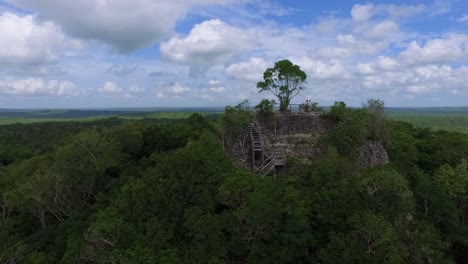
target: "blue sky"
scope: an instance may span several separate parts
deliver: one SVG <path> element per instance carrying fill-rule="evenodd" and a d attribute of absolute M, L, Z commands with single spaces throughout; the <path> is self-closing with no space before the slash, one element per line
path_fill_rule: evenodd
<path fill-rule="evenodd" d="M 0 108 L 158 107 L 163 106 L 223 106 L 249 99 L 254 105 L 263 98 L 273 98 L 268 93 L 259 94 L 255 84 L 262 79 L 262 73 L 277 60 L 288 59 L 302 68 L 308 75 L 306 90 L 293 101 L 300 102 L 311 99 L 322 105 L 329 105 L 336 101 L 344 101 L 349 105 L 358 106 L 368 98 L 378 98 L 384 100 L 387 106 L 468 106 L 468 4 L 466 0 L 404 1 L 305 1 L 301 0 L 279 1 L 249 0 L 77 0 L 72 2 L 57 0 L 0 0 Z"/>

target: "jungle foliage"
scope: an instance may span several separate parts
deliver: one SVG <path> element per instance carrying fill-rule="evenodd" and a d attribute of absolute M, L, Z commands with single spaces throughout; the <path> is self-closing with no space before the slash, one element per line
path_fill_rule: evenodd
<path fill-rule="evenodd" d="M 370 101 L 361 109 L 351 109 L 337 102 L 326 117 L 334 124 L 321 140 L 324 155 L 309 162 L 291 161 L 290 166 L 275 177 L 260 177 L 242 168 L 235 167 L 224 149 L 228 142 L 246 141 L 242 134 L 252 117 L 246 102 L 226 109 L 226 113 L 218 120 L 209 120 L 196 113 L 186 119 L 162 123 L 143 120 L 106 119 L 88 123 L 68 122 L 10 125 L 0 126 L 0 263 L 462 263 L 468 259 L 468 134 L 417 128 L 407 123 L 384 119 L 381 110 L 382 102 Z M 365 140 L 382 141 L 388 152 L 391 163 L 368 169 L 358 163 L 359 147 Z"/>

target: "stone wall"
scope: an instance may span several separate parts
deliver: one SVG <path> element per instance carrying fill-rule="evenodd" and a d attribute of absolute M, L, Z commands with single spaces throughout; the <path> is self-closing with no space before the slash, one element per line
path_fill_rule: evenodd
<path fill-rule="evenodd" d="M 388 163 L 389 161 L 388 153 L 384 147 L 380 142 L 372 140 L 367 140 L 361 148 L 360 153 L 361 165 L 367 168 L 368 168 Z"/>
<path fill-rule="evenodd" d="M 261 118 L 257 119 L 262 127 L 262 134 L 269 145 L 276 149 L 280 149 L 288 157 L 300 158 L 304 160 L 320 156 L 325 151 L 319 148 L 318 140 L 333 124 L 326 118 L 318 113 L 278 113 L 268 118 Z M 368 140 L 361 146 L 360 155 L 361 165 L 367 168 L 388 163 L 389 159 L 386 149 L 380 142 Z"/>
<path fill-rule="evenodd" d="M 259 122 L 263 128 L 262 133 L 269 145 L 274 146 L 275 149 L 280 149 L 289 157 L 301 158 L 302 159 L 311 158 L 320 155 L 321 150 L 317 147 L 317 141 L 321 134 L 325 133 L 330 123 L 318 113 L 278 113 L 269 118 L 260 118 Z"/>

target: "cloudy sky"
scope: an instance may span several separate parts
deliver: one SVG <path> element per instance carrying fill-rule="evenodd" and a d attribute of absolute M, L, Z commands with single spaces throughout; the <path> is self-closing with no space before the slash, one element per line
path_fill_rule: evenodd
<path fill-rule="evenodd" d="M 384 100 L 387 106 L 468 106 L 468 0 L 415 1 L 411 0 L 362 2 L 336 0 L 320 1 L 290 0 L 273 1 L 261 0 L 29 0 L 0 0 L 0 108 L 43 108 L 183 106 L 220 106 L 235 104 L 246 98 L 255 104 L 262 98 L 272 98 L 267 94 L 259 94 L 255 84 L 262 79 L 262 73 L 277 60 L 288 59 L 297 64 L 307 73 L 307 89 L 294 100 L 300 103 L 310 98 L 322 105 L 329 105 L 336 101 L 345 101 L 349 105 L 359 105 L 368 98 L 379 98 Z"/>

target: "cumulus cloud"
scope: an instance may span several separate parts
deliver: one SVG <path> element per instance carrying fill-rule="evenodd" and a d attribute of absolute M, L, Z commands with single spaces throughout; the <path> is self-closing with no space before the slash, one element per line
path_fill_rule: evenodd
<path fill-rule="evenodd" d="M 446 65 L 441 66 L 431 65 L 426 66 L 408 67 L 391 72 L 379 72 L 375 74 L 367 75 L 361 80 L 364 87 L 375 90 L 386 91 L 388 92 L 393 91 L 403 95 L 406 94 L 420 94 L 418 95 L 433 93 L 448 93 L 449 89 L 456 90 L 468 90 L 466 83 L 468 80 L 468 76 L 461 75 L 467 71 L 465 66 L 456 68 Z"/>
<path fill-rule="evenodd" d="M 217 19 L 213 19 L 195 25 L 188 35 L 184 38 L 177 37 L 173 38 L 166 42 L 161 43 L 161 52 L 164 57 L 170 61 L 187 64 L 194 66 L 198 65 L 205 66 L 210 66 L 214 63 L 221 63 L 231 58 L 236 54 L 242 51 L 255 47 L 257 42 L 253 31 L 241 29 L 227 24 Z"/>
<path fill-rule="evenodd" d="M 129 89 L 129 93 L 133 95 L 135 95 L 143 93 L 145 90 L 145 89 L 136 84 L 133 84 Z"/>
<path fill-rule="evenodd" d="M 21 16 L 10 13 L 4 13 L 0 15 L 0 63 L 6 70 L 10 67 L 30 67 L 53 63 L 58 61 L 68 47 L 68 50 L 79 44 L 66 38 L 59 28 L 51 22 L 41 22 L 37 21 L 36 17 L 32 15 Z"/>
<path fill-rule="evenodd" d="M 193 90 L 189 87 L 179 83 L 175 83 L 170 87 L 169 91 L 174 94 L 184 94 L 192 91 Z"/>
<path fill-rule="evenodd" d="M 397 69 L 398 66 L 399 68 L 399 63 L 394 59 L 389 57 L 383 56 L 379 56 L 377 63 L 377 65 L 380 69 L 384 70 L 389 71 Z"/>
<path fill-rule="evenodd" d="M 331 103 L 336 100 L 345 100 L 355 105 L 369 97 L 377 97 L 399 103 L 402 98 L 418 98 L 418 105 L 423 104 L 432 97 L 448 98 L 456 93 L 458 99 L 468 94 L 468 67 L 463 66 L 467 60 L 468 43 L 466 34 L 432 32 L 429 40 L 424 33 L 412 31 L 415 23 L 407 23 L 412 16 L 422 14 L 427 17 L 434 10 L 432 6 L 418 5 L 397 5 L 367 4 L 355 5 L 347 17 L 336 16 L 318 19 L 317 23 L 304 26 L 289 25 L 278 23 L 254 23 L 266 21 L 258 17 L 249 20 L 239 11 L 240 18 L 227 17 L 225 21 L 214 19 L 195 24 L 188 34 L 173 36 L 172 27 L 190 5 L 214 3 L 214 0 L 166 1 L 137 0 L 133 2 L 117 0 L 111 4 L 107 1 L 80 0 L 73 4 L 56 3 L 57 7 L 51 8 L 53 0 L 9 0 L 29 7 L 28 11 L 39 12 L 34 15 L 11 15 L 23 21 L 30 21 L 31 27 L 47 29 L 39 32 L 52 32 L 48 39 L 58 36 L 50 45 L 58 44 L 49 49 L 35 48 L 32 43 L 45 43 L 26 36 L 23 44 L 32 52 L 41 52 L 39 63 L 26 60 L 21 65 L 40 64 L 44 66 L 34 68 L 33 75 L 58 80 L 63 73 L 40 73 L 52 63 L 57 62 L 63 54 L 67 33 L 82 38 L 100 40 L 124 52 L 161 40 L 160 50 L 163 61 L 149 60 L 138 55 L 125 62 L 121 56 L 105 57 L 99 45 L 89 45 L 99 50 L 87 50 L 93 58 L 68 57 L 55 67 L 67 69 L 67 75 L 84 87 L 95 87 L 95 98 L 85 91 L 80 92 L 97 101 L 118 98 L 133 102 L 140 99 L 151 104 L 153 100 L 160 99 L 161 104 L 174 105 L 201 105 L 211 102 L 218 105 L 234 103 L 243 98 L 258 100 L 267 94 L 259 95 L 255 85 L 268 67 L 273 67 L 275 61 L 286 58 L 299 65 L 308 75 L 308 88 L 298 100 L 308 97 L 323 103 Z M 66 94 L 74 95 L 79 91 L 75 86 L 67 91 L 67 82 L 36 79 L 25 79 L 0 72 L 0 95 L 8 95 L 8 101 L 12 97 Z M 13 43 L 20 41 L 2 34 L 0 38 L 0 44 L 11 45 L 0 51 L 0 67 L 7 60 L 1 57 L 9 55 L 6 51 L 15 48 Z M 150 15 L 145 11 L 162 5 L 176 7 L 172 17 L 165 22 L 171 11 L 155 11 Z M 49 13 L 61 6 L 64 14 L 75 7 L 70 17 Z M 0 29 L 10 34 L 14 31 L 31 33 L 27 30 L 13 30 L 8 26 Z M 86 6 L 102 8 L 95 11 L 81 11 Z M 192 73 L 204 73 L 188 80 L 187 72 Z M 77 18 L 78 11 L 90 15 Z M 141 9 L 146 9 L 138 16 L 133 12 Z M 1 81 L 2 76 L 10 76 L 8 81 Z M 456 21 L 460 14 L 450 21 L 459 26 Z M 237 6 L 241 9 L 245 7 L 243 2 Z M 157 14 L 162 14 L 160 22 Z M 218 17 L 207 15 L 201 17 Z"/>
<path fill-rule="evenodd" d="M 46 20 L 51 20 L 61 25 L 65 31 L 78 38 L 98 40 L 106 43 L 114 47 L 121 52 L 127 52 L 150 45 L 155 41 L 159 41 L 170 36 L 176 23 L 190 7 L 198 5 L 213 4 L 221 4 L 227 2 L 222 0 L 160 0 L 156 1 L 150 0 L 115 0 L 111 1 L 77 0 L 72 3 L 67 1 L 45 0 L 6 0 L 11 4 L 33 12 L 37 12 L 40 17 Z"/>
<path fill-rule="evenodd" d="M 351 10 L 351 14 L 353 21 L 358 22 L 363 22 L 367 21 L 371 19 L 377 15 L 383 15 L 389 17 L 393 19 L 405 18 L 415 16 L 424 12 L 428 10 L 427 6 L 423 4 L 411 5 L 405 5 L 385 4 L 375 5 L 371 3 L 368 3 L 363 5 L 359 4 L 354 5 Z"/>
<path fill-rule="evenodd" d="M 210 87 L 204 90 L 206 90 L 214 94 L 220 94 L 224 93 L 227 89 L 223 86 L 222 82 L 218 80 L 210 80 L 209 83 Z"/>
<path fill-rule="evenodd" d="M 351 14 L 354 21 L 365 21 L 370 19 L 375 13 L 375 7 L 374 5 L 369 3 L 364 5 L 357 4 L 352 7 Z"/>
<path fill-rule="evenodd" d="M 386 20 L 384 21 L 378 22 L 378 23 L 369 27 L 364 27 L 365 31 L 360 32 L 364 38 L 372 40 L 381 40 L 386 39 L 399 31 L 399 27 L 394 21 Z"/>
<path fill-rule="evenodd" d="M 360 63 L 356 65 L 356 71 L 361 74 L 372 74 L 376 72 L 374 68 L 373 64 L 369 63 Z"/>
<path fill-rule="evenodd" d="M 154 94 L 154 95 L 157 99 L 174 100 L 188 100 L 193 97 L 196 92 L 196 90 L 192 89 L 192 87 L 182 83 L 173 83 L 169 84 L 162 82 L 158 84 L 157 84 L 155 89 L 153 90 Z"/>
<path fill-rule="evenodd" d="M 104 83 L 103 87 L 100 88 L 99 91 L 105 94 L 117 94 L 121 92 L 122 92 L 122 90 L 116 83 L 107 81 L 107 82 Z"/>
<path fill-rule="evenodd" d="M 331 58 L 341 58 L 352 57 L 355 53 L 356 52 L 351 49 L 349 49 L 341 47 L 327 47 L 319 49 L 318 54 L 320 57 Z"/>
<path fill-rule="evenodd" d="M 209 90 L 210 91 L 214 93 L 222 93 L 227 90 L 226 89 L 224 86 L 216 86 L 214 87 L 210 87 Z"/>
<path fill-rule="evenodd" d="M 335 32 L 339 23 L 340 22 L 336 19 L 332 18 L 328 18 L 320 21 L 318 23 L 315 27 L 320 33 L 331 33 Z"/>
<path fill-rule="evenodd" d="M 216 81 L 212 80 L 210 80 L 209 85 L 209 87 L 205 88 L 201 88 L 193 91 L 193 98 L 197 99 L 201 99 L 210 102 L 216 102 L 214 101 L 224 98 L 227 94 L 225 93 L 229 90 L 224 86 L 223 86 L 222 82 L 217 80 Z"/>
<path fill-rule="evenodd" d="M 182 100 L 188 102 L 200 102 L 200 100 L 209 102 L 213 102 L 219 100 L 225 100 L 229 96 L 233 96 L 227 93 L 231 90 L 225 86 L 222 81 L 218 80 L 210 80 L 205 83 L 201 83 L 197 85 L 193 84 L 189 85 L 185 83 L 178 82 L 170 84 L 160 83 L 156 85 L 156 89 L 154 90 L 154 94 L 157 99 L 172 100 Z"/>
<path fill-rule="evenodd" d="M 145 92 L 145 89 L 141 87 L 137 84 L 134 84 L 129 87 L 128 86 L 123 88 L 118 84 L 114 82 L 106 81 L 101 88 L 98 89 L 98 92 L 103 95 L 108 97 L 117 98 L 131 98 L 135 97 L 140 96 Z"/>
<path fill-rule="evenodd" d="M 400 38 L 399 26 L 395 22 L 387 20 L 382 21 L 363 23 L 353 28 L 353 32 L 339 32 L 336 37 L 337 47 L 326 47 L 319 50 L 319 55 L 320 55 L 332 58 L 343 57 L 352 57 L 360 54 L 369 55 L 374 55 L 389 47 L 391 43 Z"/>
<path fill-rule="evenodd" d="M 305 71 L 308 76 L 308 79 L 315 80 L 313 79 L 320 80 L 325 80 L 329 79 L 340 80 L 344 78 L 349 78 L 348 72 L 343 64 L 339 60 L 333 59 L 328 61 L 318 60 L 311 59 L 310 57 L 304 56 L 299 58 L 293 58 L 291 61 L 295 64 L 299 65 L 303 71 Z"/>
<path fill-rule="evenodd" d="M 414 65 L 433 64 L 438 64 L 449 63 L 468 58 L 468 35 L 460 34 L 450 34 L 443 38 L 431 39 L 428 40 L 422 45 L 415 41 L 411 42 L 407 49 L 400 53 L 400 58 L 404 60 L 406 63 Z"/>
<path fill-rule="evenodd" d="M 225 74 L 233 78 L 244 81 L 251 82 L 258 82 L 262 80 L 264 71 L 269 67 L 271 67 L 270 63 L 263 58 L 259 57 L 251 57 L 248 61 L 244 61 L 237 63 L 232 64 L 228 66 L 225 70 Z"/>
<path fill-rule="evenodd" d="M 56 80 L 46 81 L 42 79 L 32 78 L 28 79 L 5 81 L 0 81 L 0 94 L 18 96 L 22 97 L 37 96 L 61 96 L 65 97 L 78 95 L 79 91 L 74 83 L 67 81 L 60 81 Z"/>

